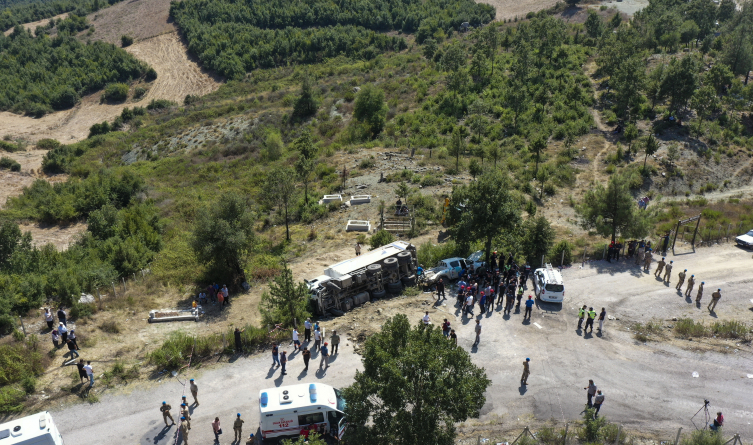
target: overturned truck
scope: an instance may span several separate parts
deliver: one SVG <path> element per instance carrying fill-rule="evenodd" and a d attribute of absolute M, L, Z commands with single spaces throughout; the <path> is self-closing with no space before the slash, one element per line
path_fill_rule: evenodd
<path fill-rule="evenodd" d="M 311 280 L 305 280 L 311 292 L 311 298 L 319 314 L 340 315 L 372 299 L 383 298 L 389 294 L 394 295 L 401 293 L 403 287 L 416 286 L 417 257 L 415 245 L 402 241 L 397 241 L 372 250 L 361 255 L 335 264 L 324 270 L 324 274 Z"/>

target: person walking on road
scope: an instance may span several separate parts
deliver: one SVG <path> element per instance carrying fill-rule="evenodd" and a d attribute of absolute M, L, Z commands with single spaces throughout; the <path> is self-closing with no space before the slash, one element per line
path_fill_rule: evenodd
<path fill-rule="evenodd" d="M 705 282 L 701 282 L 698 289 L 696 299 L 697 306 L 698 304 L 699 306 L 702 299 L 704 286 Z"/>
<path fill-rule="evenodd" d="M 663 256 L 662 258 L 657 264 L 657 268 L 654 274 L 656 278 L 657 277 L 661 277 L 661 275 L 666 264 L 665 259 Z"/>
<path fill-rule="evenodd" d="M 69 338 L 66 342 L 69 352 L 65 354 L 67 355 L 68 353 L 71 355 L 70 359 L 72 360 L 79 357 L 79 355 L 77 351 L 76 350 L 75 343 Z"/>
<path fill-rule="evenodd" d="M 287 352 L 288 351 L 283 351 L 280 357 L 281 369 L 281 375 L 286 375 Z"/>
<path fill-rule="evenodd" d="M 688 279 L 688 281 L 685 293 L 685 297 L 689 298 L 694 286 L 695 282 L 694 275 L 691 275 Z"/>
<path fill-rule="evenodd" d="M 315 351 L 320 349 L 321 347 L 322 337 L 320 329 L 316 328 L 314 331 L 314 349 Z"/>
<path fill-rule="evenodd" d="M 596 419 L 600 410 L 602 404 L 603 404 L 605 397 L 602 391 L 603 390 L 598 390 L 594 399 L 593 409 L 594 408 L 595 408 L 594 417 L 594 419 Z"/>
<path fill-rule="evenodd" d="M 473 309 L 474 299 L 472 295 L 473 294 L 469 294 L 466 299 L 464 311 L 465 315 L 470 314 L 471 316 L 475 315 L 473 313 Z"/>
<path fill-rule="evenodd" d="M 320 371 L 322 368 L 322 364 L 326 365 L 325 366 L 325 370 L 328 369 L 328 360 L 329 354 L 328 347 L 328 343 L 325 342 L 321 348 L 320 351 L 321 355 L 321 359 L 319 367 Z"/>
<path fill-rule="evenodd" d="M 360 256 L 361 252 L 361 245 L 358 241 L 355 245 L 355 250 L 356 256 Z"/>
<path fill-rule="evenodd" d="M 338 335 L 336 329 L 331 336 L 330 342 L 332 346 L 332 355 L 334 355 L 338 354 L 339 345 L 340 341 L 340 336 Z"/>
<path fill-rule="evenodd" d="M 301 344 L 299 340 L 299 334 L 296 328 L 294 328 L 292 333 L 292 337 L 294 348 L 294 352 L 298 350 L 299 349 Z"/>
<path fill-rule="evenodd" d="M 196 384 L 194 379 L 190 379 L 190 389 L 193 399 L 194 397 L 194 402 L 197 407 L 199 403 L 197 399 L 198 391 L 198 387 Z"/>
<path fill-rule="evenodd" d="M 684 269 L 684 271 L 679 273 L 678 276 L 678 283 L 676 286 L 676 290 L 681 291 L 681 288 L 684 283 L 686 276 L 687 269 Z"/>
<path fill-rule="evenodd" d="M 240 442 L 242 435 L 242 429 L 244 421 L 244 420 L 241 419 L 241 414 L 237 412 L 237 416 L 234 421 L 233 426 L 235 437 L 234 442 Z"/>
<path fill-rule="evenodd" d="M 673 261 L 670 261 L 669 263 L 665 265 L 664 270 L 664 272 L 663 281 L 669 283 L 671 278 L 671 273 L 673 266 Z"/>
<path fill-rule="evenodd" d="M 306 371 L 308 370 L 309 362 L 311 356 L 311 352 L 309 351 L 307 347 L 303 347 L 302 356 L 304 362 L 305 368 L 304 370 Z"/>
<path fill-rule="evenodd" d="M 445 288 L 444 281 L 441 277 L 436 284 L 437 297 L 437 301 L 440 301 L 440 296 L 444 301 L 445 297 Z"/>
<path fill-rule="evenodd" d="M 599 326 L 598 331 L 601 332 L 603 331 L 603 325 L 607 314 L 605 308 L 602 308 L 602 309 L 599 315 Z"/>
<path fill-rule="evenodd" d="M 586 312 L 587 307 L 585 304 L 580 310 L 579 308 L 578 317 L 578 323 L 577 330 L 581 330 L 582 328 L 583 321 L 586 315 L 587 310 Z"/>
<path fill-rule="evenodd" d="M 480 320 L 476 319 L 476 325 L 474 329 L 475 331 L 475 341 L 472 346 L 474 346 L 478 345 L 480 341 L 480 336 L 482 328 L 481 323 L 480 325 Z"/>
<path fill-rule="evenodd" d="M 274 368 L 275 364 L 279 367 L 280 366 L 279 355 L 279 349 L 277 344 L 273 343 L 272 349 L 272 353 L 273 363 L 272 365 Z"/>
<path fill-rule="evenodd" d="M 530 360 L 530 358 L 526 358 L 526 359 L 523 363 L 523 368 L 524 366 L 523 372 L 521 378 L 521 382 L 523 385 L 527 385 L 527 380 L 530 374 L 529 364 Z"/>
<path fill-rule="evenodd" d="M 189 409 L 187 404 L 182 402 L 180 410 L 181 414 L 181 418 L 186 420 L 189 431 L 191 428 L 191 421 L 190 423 L 191 418 Z"/>
<path fill-rule="evenodd" d="M 188 439 L 190 427 L 186 418 L 185 417 L 181 417 L 181 422 L 180 427 L 181 437 L 183 441 L 183 445 L 188 445 Z"/>
<path fill-rule="evenodd" d="M 166 427 L 170 426 L 167 421 L 168 417 L 172 423 L 171 424 L 171 425 L 175 425 L 174 419 L 173 418 L 170 412 L 171 408 L 171 406 L 164 401 L 163 400 L 162 404 L 159 409 L 162 413 L 164 422 L 165 422 Z"/>
<path fill-rule="evenodd" d="M 526 306 L 524 315 L 524 319 L 526 318 L 530 319 L 532 314 L 532 306 L 533 308 L 535 302 L 534 301 L 531 295 L 529 295 L 527 300 L 526 301 L 525 306 Z"/>
<path fill-rule="evenodd" d="M 311 338 L 311 329 L 312 325 L 309 318 L 304 323 L 304 341 L 306 342 L 310 342 Z"/>
<path fill-rule="evenodd" d="M 714 312 L 716 306 L 718 302 L 721 298 L 721 289 L 719 288 L 716 292 L 712 293 L 712 299 L 707 308 L 710 312 Z"/>
<path fill-rule="evenodd" d="M 588 332 L 588 328 L 590 325 L 591 331 L 589 332 L 593 332 L 593 326 L 594 320 L 597 314 L 596 313 L 593 309 L 593 307 L 590 307 L 588 311 L 587 316 L 586 324 L 584 330 L 584 332 Z"/>
<path fill-rule="evenodd" d="M 223 433 L 222 432 L 219 418 L 217 416 L 214 421 L 211 424 L 215 438 L 215 442 L 219 444 L 219 435 Z"/>
<path fill-rule="evenodd" d="M 589 385 L 583 389 L 588 391 L 587 392 L 587 404 L 586 404 L 589 408 L 593 407 L 592 399 L 596 394 L 597 388 L 592 379 L 589 379 L 588 384 Z"/>

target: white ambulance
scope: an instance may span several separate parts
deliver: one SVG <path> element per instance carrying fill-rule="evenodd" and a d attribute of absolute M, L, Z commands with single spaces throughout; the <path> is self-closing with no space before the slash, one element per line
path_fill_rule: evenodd
<path fill-rule="evenodd" d="M 317 432 L 323 436 L 328 435 L 339 441 L 343 437 L 347 424 L 344 414 L 345 402 L 340 391 L 328 385 L 317 383 L 301 384 L 261 390 L 259 395 L 260 417 L 260 431 L 262 440 L 283 437 L 297 437 L 303 429 L 310 429 L 312 425 Z"/>
<path fill-rule="evenodd" d="M 49 412 L 40 412 L 40 413 L 11 421 L 6 423 L 0 424 L 0 445 L 65 445 L 62 436 L 57 429 Z"/>

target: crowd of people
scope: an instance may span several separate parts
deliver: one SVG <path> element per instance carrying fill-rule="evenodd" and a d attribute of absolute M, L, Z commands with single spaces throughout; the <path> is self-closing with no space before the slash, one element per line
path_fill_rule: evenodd
<path fill-rule="evenodd" d="M 216 283 L 209 285 L 198 294 L 197 298 L 192 305 L 196 309 L 197 304 L 206 305 L 211 301 L 212 305 L 219 305 L 220 311 L 229 304 L 230 298 L 229 291 L 226 284 L 221 287 Z"/>
<path fill-rule="evenodd" d="M 58 321 L 57 327 L 55 327 L 55 317 L 49 307 L 43 308 L 43 317 L 49 330 L 53 345 L 56 350 L 65 347 L 69 351 L 64 354 L 64 358 L 70 355 L 70 362 L 79 357 L 79 360 L 76 365 L 81 383 L 89 381 L 89 388 L 93 387 L 94 383 L 94 375 L 91 361 L 84 362 L 79 353 L 80 348 L 77 341 L 76 331 L 72 326 L 69 330 L 68 323 L 69 321 L 65 309 L 61 305 L 56 314 Z"/>

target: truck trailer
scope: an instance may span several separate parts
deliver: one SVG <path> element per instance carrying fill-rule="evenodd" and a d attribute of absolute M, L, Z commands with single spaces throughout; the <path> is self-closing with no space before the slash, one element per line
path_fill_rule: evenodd
<path fill-rule="evenodd" d="M 50 413 L 45 411 L 37 414 L 10 421 L 6 423 L 0 424 L 0 445 L 64 445 L 63 439 L 54 422 Z"/>
<path fill-rule="evenodd" d="M 384 298 L 388 294 L 399 295 L 404 287 L 416 286 L 417 255 L 415 246 L 405 241 L 396 241 L 333 265 L 324 270 L 324 274 L 310 280 L 304 280 L 311 292 L 311 298 L 319 314 L 340 315 L 372 299 Z"/>

